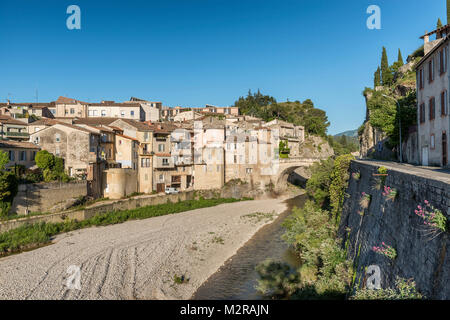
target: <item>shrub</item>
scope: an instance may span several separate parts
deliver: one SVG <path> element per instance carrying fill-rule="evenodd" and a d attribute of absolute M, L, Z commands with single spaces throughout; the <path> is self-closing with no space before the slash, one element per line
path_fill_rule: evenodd
<path fill-rule="evenodd" d="M 362 289 L 358 289 L 350 298 L 352 300 L 419 300 L 424 298 L 420 292 L 416 288 L 415 282 L 411 279 L 407 280 L 399 277 L 396 278 L 395 288 L 379 289 L 370 289 L 366 288 Z"/>
<path fill-rule="evenodd" d="M 415 214 L 422 218 L 424 221 L 424 225 L 425 225 L 433 229 L 436 229 L 445 232 L 447 229 L 447 218 L 443 215 L 442 211 L 435 208 L 429 203 L 426 199 L 424 202 L 424 206 L 418 205 L 417 209 L 415 210 Z"/>
<path fill-rule="evenodd" d="M 395 249 L 392 247 L 388 245 L 386 245 L 383 241 L 382 244 L 380 247 L 375 246 L 371 249 L 375 252 L 387 257 L 392 260 L 396 258 L 397 254 Z"/>

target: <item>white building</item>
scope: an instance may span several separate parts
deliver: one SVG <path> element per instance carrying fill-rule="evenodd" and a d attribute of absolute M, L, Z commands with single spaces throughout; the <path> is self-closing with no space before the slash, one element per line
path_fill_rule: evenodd
<path fill-rule="evenodd" d="M 449 166 L 448 156 L 448 152 L 450 144 L 449 137 L 450 122 L 449 111 L 449 99 L 448 94 L 450 81 L 449 80 L 450 75 L 448 63 L 449 53 L 449 41 L 450 37 L 447 35 L 450 30 L 450 25 L 447 25 L 442 28 L 436 30 L 423 36 L 424 41 L 425 55 L 416 66 L 417 85 L 417 98 L 418 110 L 417 114 L 418 132 L 418 149 L 421 165 L 444 166 Z M 436 34 L 436 40 L 429 42 L 429 36 Z"/>

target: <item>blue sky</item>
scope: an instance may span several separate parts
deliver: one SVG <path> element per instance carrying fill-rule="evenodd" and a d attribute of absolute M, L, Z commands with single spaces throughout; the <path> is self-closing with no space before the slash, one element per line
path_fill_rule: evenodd
<path fill-rule="evenodd" d="M 191 0 L 129 1 L 60 0 L 48 1 L 26 0 L 0 0 L 0 101 L 5 102 L 9 95 L 13 102 L 36 101 L 36 88 L 41 102 L 52 101 L 63 95 L 91 102 L 103 100 L 123 101 L 135 96 L 151 100 L 162 101 L 164 105 L 201 106 L 207 103 L 221 106 L 230 105 L 250 89 L 274 96 L 278 101 L 311 99 L 317 107 L 325 109 L 331 122 L 329 133 L 333 134 L 358 127 L 365 118 L 365 106 L 362 94 L 364 87 L 373 85 L 372 75 L 379 63 L 382 45 L 386 46 L 391 64 L 397 57 L 397 49 L 401 48 L 404 59 L 422 44 L 419 36 L 434 29 L 438 16 L 446 23 L 445 0 L 426 1 L 422 0 L 300 0 L 292 1 L 276 0 Z M 366 28 L 367 7 L 373 4 L 381 7 L 382 30 L 370 30 Z M 77 4 L 81 10 L 81 30 L 68 30 L 66 26 L 67 6 Z"/>

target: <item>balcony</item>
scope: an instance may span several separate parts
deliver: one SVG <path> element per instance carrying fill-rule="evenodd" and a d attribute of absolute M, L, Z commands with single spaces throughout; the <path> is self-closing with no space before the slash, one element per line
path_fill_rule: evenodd
<path fill-rule="evenodd" d="M 3 132 L 0 134 L 6 137 L 13 138 L 29 138 L 29 134 L 26 132 Z"/>

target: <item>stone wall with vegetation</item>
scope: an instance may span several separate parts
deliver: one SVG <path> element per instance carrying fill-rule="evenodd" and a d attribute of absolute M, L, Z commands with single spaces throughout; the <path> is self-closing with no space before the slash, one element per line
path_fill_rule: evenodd
<path fill-rule="evenodd" d="M 378 166 L 365 164 L 354 160 L 350 167 L 351 176 L 347 190 L 340 221 L 339 235 L 343 240 L 343 244 L 347 249 L 348 257 L 353 260 L 356 270 L 355 282 L 357 287 L 365 287 L 367 279 L 366 268 L 371 265 L 379 265 L 381 273 L 381 288 L 395 287 L 396 277 L 415 280 L 417 289 L 427 298 L 436 299 L 450 299 L 450 288 L 448 284 L 450 280 L 450 240 L 449 233 L 425 224 L 425 220 L 417 214 L 418 206 L 425 208 L 426 201 L 442 213 L 443 217 L 448 218 L 450 214 L 450 184 L 425 176 L 420 176 L 403 172 L 388 170 L 386 176 L 379 176 Z M 392 248 L 386 255 L 378 253 L 380 247 Z M 389 252 L 395 254 L 388 257 Z"/>

